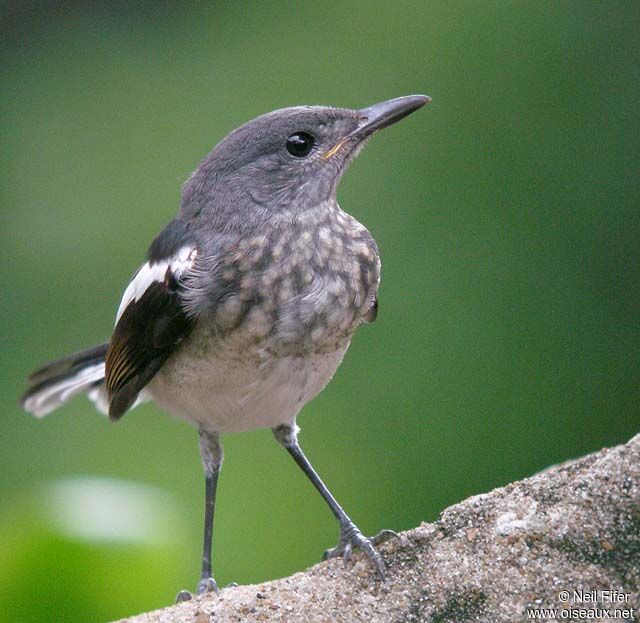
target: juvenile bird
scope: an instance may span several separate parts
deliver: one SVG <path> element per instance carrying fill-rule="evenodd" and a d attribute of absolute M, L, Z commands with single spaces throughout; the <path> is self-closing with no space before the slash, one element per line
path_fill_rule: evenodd
<path fill-rule="evenodd" d="M 205 514 L 203 560 L 197 593 L 217 590 L 211 563 L 212 534 L 217 482 L 223 458 L 220 434 L 268 427 L 316 487 L 340 524 L 339 544 L 325 553 L 325 558 L 339 556 L 349 559 L 354 547 L 364 551 L 384 581 L 386 565 L 374 546 L 392 531 L 383 531 L 373 539 L 364 536 L 328 490 L 299 446 L 296 418 L 301 408 L 324 388 L 342 361 L 356 327 L 377 317 L 380 264 L 377 245 L 367 229 L 338 206 L 335 191 L 345 170 L 373 133 L 398 121 L 430 101 L 428 96 L 412 94 L 358 110 L 316 106 L 291 107 L 265 114 L 234 130 L 210 152 L 183 186 L 179 213 L 150 245 L 146 259 L 125 290 L 109 342 L 55 361 L 31 374 L 22 402 L 23 408 L 41 418 L 78 394 L 84 393 L 114 422 L 139 403 L 151 400 L 170 413 L 197 425 L 205 474 Z M 190 597 L 185 590 L 178 598 Z"/>

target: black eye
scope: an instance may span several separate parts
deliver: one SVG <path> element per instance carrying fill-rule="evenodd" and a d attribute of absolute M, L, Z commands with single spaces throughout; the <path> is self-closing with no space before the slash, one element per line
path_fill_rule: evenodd
<path fill-rule="evenodd" d="M 307 133 L 303 132 L 298 132 L 288 137 L 286 144 L 287 151 L 293 156 L 300 158 L 306 157 L 314 147 L 315 141 L 314 137 Z"/>

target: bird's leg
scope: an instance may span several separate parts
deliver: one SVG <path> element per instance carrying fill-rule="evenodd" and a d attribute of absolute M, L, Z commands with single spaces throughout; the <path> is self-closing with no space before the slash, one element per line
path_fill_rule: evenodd
<path fill-rule="evenodd" d="M 212 547 L 213 522 L 215 510 L 215 501 L 218 478 L 223 459 L 223 449 L 217 433 L 213 433 L 200 429 L 199 433 L 200 439 L 200 451 L 205 473 L 205 511 L 203 553 L 201 576 L 197 588 L 197 594 L 202 594 L 208 592 L 218 592 L 218 587 L 213 577 L 211 557 Z M 192 595 L 189 591 L 181 590 L 177 597 L 178 602 L 191 599 Z"/>
<path fill-rule="evenodd" d="M 346 563 L 351 557 L 353 548 L 357 547 L 364 551 L 374 565 L 383 582 L 386 578 L 386 571 L 384 561 L 374 546 L 397 534 L 390 530 L 384 530 L 374 537 L 366 538 L 338 503 L 312 466 L 300 447 L 297 439 L 298 427 L 294 424 L 286 424 L 273 429 L 274 436 L 279 443 L 283 445 L 322 496 L 339 522 L 340 528 L 340 536 L 338 545 L 324 552 L 323 560 L 334 557 L 342 556 Z"/>

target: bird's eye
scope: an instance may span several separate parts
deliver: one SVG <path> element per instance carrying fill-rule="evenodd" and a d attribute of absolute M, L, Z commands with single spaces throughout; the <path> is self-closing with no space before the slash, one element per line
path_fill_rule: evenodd
<path fill-rule="evenodd" d="M 314 147 L 315 141 L 314 137 L 305 132 L 297 132 L 288 137 L 286 144 L 286 150 L 293 156 L 299 158 L 306 157 Z"/>

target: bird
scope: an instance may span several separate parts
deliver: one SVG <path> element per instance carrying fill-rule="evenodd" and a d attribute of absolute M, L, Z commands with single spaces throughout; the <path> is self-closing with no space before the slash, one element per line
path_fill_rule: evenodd
<path fill-rule="evenodd" d="M 184 183 L 178 213 L 151 243 L 144 261 L 124 291 L 109 341 L 47 364 L 31 374 L 21 402 L 23 408 L 40 419 L 78 395 L 85 394 L 113 422 L 138 405 L 151 400 L 163 410 L 196 426 L 205 477 L 205 509 L 202 566 L 196 594 L 218 591 L 212 568 L 212 539 L 217 485 L 223 458 L 221 435 L 268 427 L 318 491 L 339 523 L 339 544 L 325 552 L 324 558 L 342 557 L 347 562 L 356 548 L 364 552 L 382 582 L 386 579 L 386 565 L 376 546 L 396 533 L 387 529 L 370 538 L 364 535 L 330 492 L 300 447 L 297 417 L 302 407 L 324 389 L 339 366 L 358 326 L 377 319 L 380 264 L 378 246 L 367 228 L 338 206 L 337 186 L 348 167 L 374 133 L 406 117 L 432 100 L 427 95 L 410 95 L 387 100 L 362 109 L 321 106 L 294 106 L 263 114 L 232 131 L 214 147 Z M 178 594 L 178 602 L 193 597 L 185 589 Z"/>

